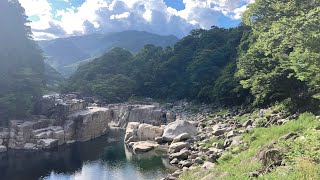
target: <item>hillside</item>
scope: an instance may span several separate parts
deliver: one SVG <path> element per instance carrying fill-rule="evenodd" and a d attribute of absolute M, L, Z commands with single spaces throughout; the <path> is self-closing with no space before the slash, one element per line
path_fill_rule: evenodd
<path fill-rule="evenodd" d="M 236 49 L 239 44 L 244 28 L 225 29 L 214 27 L 210 30 L 195 30 L 188 36 L 177 42 L 173 48 L 165 48 L 148 45 L 136 54 L 134 54 L 122 48 L 115 48 L 100 57 L 96 58 L 89 63 L 82 65 L 78 69 L 70 78 L 65 91 L 79 91 L 84 94 L 89 95 L 94 95 L 106 99 L 110 102 L 114 102 L 119 100 L 126 101 L 133 93 L 137 96 L 166 99 L 196 98 L 205 101 L 218 98 L 210 91 L 214 89 L 215 82 L 220 76 L 225 66 L 234 61 L 235 56 L 237 52 Z M 232 103 L 232 98 L 229 103 Z"/>
<path fill-rule="evenodd" d="M 124 48 L 134 53 L 138 52 L 144 45 L 148 44 L 152 44 L 163 47 L 171 46 L 178 41 L 178 38 L 174 36 L 162 36 L 146 32 L 138 31 L 125 31 L 123 32 L 119 32 L 104 34 L 95 34 L 80 36 L 75 36 L 66 38 L 62 38 L 46 41 L 38 41 L 39 45 L 47 57 L 47 63 L 56 69 L 65 76 L 69 76 L 77 67 L 79 63 L 84 60 L 90 60 L 90 58 L 98 56 L 106 52 L 115 47 L 119 47 Z"/>

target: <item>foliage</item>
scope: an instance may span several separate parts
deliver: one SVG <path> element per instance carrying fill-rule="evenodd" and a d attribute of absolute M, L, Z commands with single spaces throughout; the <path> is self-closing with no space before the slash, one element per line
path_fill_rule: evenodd
<path fill-rule="evenodd" d="M 288 98 L 300 99 L 300 101 L 305 101 L 313 96 L 317 97 L 319 81 L 319 77 L 317 73 L 319 69 L 319 22 L 319 1 L 315 0 L 295 0 L 291 1 L 283 0 L 272 0 L 268 1 L 258 0 L 250 5 L 244 16 L 244 23 L 252 28 L 252 40 L 249 44 L 249 49 L 239 55 L 237 75 L 241 80 L 242 87 L 250 89 L 255 98 L 255 104 L 268 104 L 277 101 L 281 101 Z"/>
<path fill-rule="evenodd" d="M 209 30 L 195 30 L 188 36 L 179 41 L 173 48 L 167 48 L 157 47 L 153 45 L 147 45 L 140 51 L 136 55 L 132 55 L 129 51 L 119 48 L 115 48 L 98 58 L 90 62 L 79 67 L 75 74 L 71 76 L 67 85 L 64 91 L 78 91 L 90 95 L 94 95 L 106 98 L 112 101 L 118 99 L 124 101 L 131 95 L 161 99 L 187 99 L 211 102 L 218 98 L 225 99 L 233 90 L 235 95 L 232 97 L 237 98 L 239 94 L 243 94 L 239 84 L 233 81 L 224 92 L 219 94 L 218 90 L 214 91 L 215 82 L 220 77 L 222 72 L 226 72 L 224 77 L 220 78 L 221 84 L 234 76 L 235 68 L 235 60 L 243 29 L 242 27 L 231 29 L 226 29 L 214 27 Z M 110 75 L 120 75 L 125 78 L 129 86 L 126 92 L 122 87 L 115 87 L 124 85 L 120 83 L 115 83 L 110 84 Z M 122 93 L 127 93 L 121 98 L 115 98 L 121 96 L 119 88 L 123 89 Z M 231 73 L 226 66 L 228 63 L 233 67 Z M 229 104 L 239 102 L 234 98 Z M 227 70 L 222 71 L 226 67 Z M 106 88 L 107 85 L 111 87 Z"/>
<path fill-rule="evenodd" d="M 6 1 L 0 1 L 0 9 L 1 13 L 0 22 L 2 25 L 0 36 L 0 60 L 0 96 L 0 119 L 17 118 L 25 117 L 31 113 L 33 104 L 36 100 L 42 96 L 42 89 L 44 82 L 44 64 L 42 55 L 36 44 L 33 40 L 31 30 L 29 26 L 27 26 L 28 21 L 24 11 L 19 2 L 16 0 L 9 1 L 5 0 Z M 0 123 L 6 124 L 6 121 Z M 10 16 L 10 22 L 8 19 Z"/>

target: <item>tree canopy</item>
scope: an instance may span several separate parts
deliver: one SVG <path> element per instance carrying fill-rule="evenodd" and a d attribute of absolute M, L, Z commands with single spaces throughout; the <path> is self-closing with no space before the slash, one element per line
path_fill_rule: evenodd
<path fill-rule="evenodd" d="M 0 33 L 0 90 L 0 119 L 17 118 L 24 117 L 31 113 L 33 104 L 34 101 L 42 95 L 42 88 L 44 81 L 43 75 L 44 73 L 44 64 L 42 55 L 36 44 L 33 40 L 31 30 L 28 25 L 28 21 L 23 8 L 17 0 L 5 0 L 0 2 L 0 10 L 1 14 L 0 19 L 1 28 Z"/>

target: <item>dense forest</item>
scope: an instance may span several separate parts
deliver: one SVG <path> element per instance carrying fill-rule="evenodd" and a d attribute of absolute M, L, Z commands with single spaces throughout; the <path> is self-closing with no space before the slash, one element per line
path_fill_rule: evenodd
<path fill-rule="evenodd" d="M 0 119 L 15 118 L 26 117 L 32 113 L 33 102 L 42 96 L 42 92 L 45 81 L 44 74 L 44 64 L 41 52 L 32 37 L 31 28 L 27 25 L 28 21 L 23 8 L 21 6 L 18 0 L 13 0 L 9 1 L 0 1 L 0 10 L 1 14 L 0 19 L 1 28 L 0 39 L 0 104 Z"/>
<path fill-rule="evenodd" d="M 242 25 L 236 28 L 226 29 L 213 27 L 209 30 L 194 30 L 187 36 L 175 44 L 174 48 L 162 48 L 148 45 L 138 53 L 134 55 L 124 49 L 116 48 L 91 62 L 80 67 L 74 75 L 70 78 L 69 83 L 65 91 L 76 91 L 105 98 L 108 102 L 123 101 L 134 95 L 169 100 L 186 99 L 212 103 L 217 102 L 227 105 L 246 104 L 256 106 L 267 106 L 277 103 L 292 111 L 309 109 L 318 107 L 320 94 L 320 52 L 319 46 L 320 38 L 320 2 L 316 0 L 300 1 L 267 1 L 257 0 L 244 14 Z"/>

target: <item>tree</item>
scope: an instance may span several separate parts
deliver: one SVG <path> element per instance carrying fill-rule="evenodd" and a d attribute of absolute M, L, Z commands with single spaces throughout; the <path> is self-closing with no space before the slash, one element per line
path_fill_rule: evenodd
<path fill-rule="evenodd" d="M 293 68 L 292 63 L 295 62 L 293 53 L 306 46 L 304 36 L 308 35 L 310 30 L 306 28 L 304 33 L 301 28 L 304 23 L 303 17 L 319 8 L 320 2 L 316 0 L 264 0 L 257 0 L 255 3 L 250 5 L 244 15 L 244 23 L 252 28 L 252 37 L 253 41 L 249 44 L 248 50 L 240 55 L 237 65 L 237 77 L 241 79 L 241 83 L 244 88 L 248 88 L 255 97 L 255 104 L 266 104 L 277 101 L 282 101 L 288 98 L 301 98 L 305 99 L 308 94 L 306 83 L 303 80 L 297 73 L 298 65 L 293 65 L 297 68 Z M 317 23 L 314 21 L 320 17 L 315 14 L 311 23 Z"/>
<path fill-rule="evenodd" d="M 0 2 L 0 9 L 1 15 L 0 20 L 0 24 L 2 24 L 0 32 L 0 56 L 0 105 L 1 109 L 0 114 L 0 118 L 20 118 L 26 116 L 32 112 L 32 106 L 35 101 L 42 96 L 42 89 L 44 81 L 44 64 L 41 52 L 32 37 L 31 28 L 27 25 L 29 22 L 26 17 L 25 13 L 18 0 L 4 0 Z"/>

